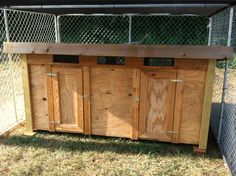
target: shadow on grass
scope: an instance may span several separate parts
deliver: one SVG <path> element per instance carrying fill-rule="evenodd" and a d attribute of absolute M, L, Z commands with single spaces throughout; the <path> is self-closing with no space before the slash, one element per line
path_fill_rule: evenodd
<path fill-rule="evenodd" d="M 91 151 L 103 153 L 104 152 L 113 152 L 123 154 L 143 154 L 155 156 L 173 156 L 180 155 L 198 157 L 194 155 L 194 154 L 192 145 L 174 144 L 162 142 L 150 141 L 141 141 L 143 140 L 136 141 L 132 141 L 128 139 L 114 138 L 110 137 L 90 136 L 92 137 L 77 134 L 54 133 L 39 131 L 34 136 L 14 135 L 0 138 L 0 144 L 8 146 L 16 146 L 24 148 L 32 147 L 35 148 L 45 148 L 51 151 L 62 150 L 71 152 L 75 151 L 80 152 L 89 152 Z M 217 148 L 213 146 L 212 150 L 206 154 L 206 157 L 215 158 L 221 158 Z"/>

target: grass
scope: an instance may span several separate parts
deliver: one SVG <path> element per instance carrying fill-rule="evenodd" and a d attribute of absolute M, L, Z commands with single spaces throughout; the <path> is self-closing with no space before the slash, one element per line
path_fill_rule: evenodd
<path fill-rule="evenodd" d="M 9 135 L 0 138 L 0 176 L 9 175 L 51 175 L 138 175 L 189 175 L 193 176 L 208 175 L 221 175 L 223 176 L 230 175 L 222 160 L 216 146 L 211 144 L 208 153 L 204 156 L 198 156 L 193 153 L 192 145 L 178 145 L 160 142 L 148 141 L 132 141 L 125 139 L 98 137 L 87 137 L 82 135 L 74 134 L 51 133 L 45 132 L 38 132 L 33 136 L 23 136 L 24 128 L 21 128 Z"/>

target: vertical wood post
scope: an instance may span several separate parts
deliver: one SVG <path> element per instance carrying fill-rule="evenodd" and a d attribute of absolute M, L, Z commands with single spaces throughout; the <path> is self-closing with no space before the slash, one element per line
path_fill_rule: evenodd
<path fill-rule="evenodd" d="M 133 94 L 132 111 L 132 132 L 131 139 L 136 140 L 138 139 L 138 128 L 139 114 L 139 110 L 140 94 L 140 69 L 134 69 L 133 72 Z"/>
<path fill-rule="evenodd" d="M 55 131 L 55 126 L 54 113 L 53 94 L 52 81 L 52 77 L 47 75 L 46 74 L 47 78 L 46 77 L 47 92 L 48 108 L 48 115 L 49 127 L 49 131 Z M 46 72 L 47 74 L 52 72 L 52 70 L 51 65 L 46 65 Z"/>
<path fill-rule="evenodd" d="M 32 115 L 31 98 L 30 88 L 29 71 L 27 61 L 26 55 L 22 55 L 22 59 L 23 75 L 23 82 L 24 98 L 25 107 L 26 123 L 26 129 L 28 133 L 32 133 L 33 131 L 33 122 Z"/>
<path fill-rule="evenodd" d="M 211 111 L 212 98 L 214 82 L 215 74 L 216 60 L 209 60 L 206 76 L 205 86 L 203 102 L 202 114 L 202 118 L 200 131 L 199 148 L 199 149 L 204 150 L 208 149 L 207 148 L 207 145 L 209 128 Z"/>
<path fill-rule="evenodd" d="M 83 66 L 83 76 L 84 92 L 84 120 L 85 118 L 84 123 L 84 128 L 85 126 L 84 132 L 86 135 L 90 135 L 91 133 L 91 112 L 90 107 L 91 109 L 90 104 L 91 103 L 90 96 L 90 68 L 87 66 Z"/>

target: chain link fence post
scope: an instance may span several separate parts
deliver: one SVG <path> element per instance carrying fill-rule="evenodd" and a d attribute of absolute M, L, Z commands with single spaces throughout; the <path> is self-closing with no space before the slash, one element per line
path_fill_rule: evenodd
<path fill-rule="evenodd" d="M 132 17 L 133 16 L 129 15 L 129 44 L 133 43 L 132 42 Z"/>

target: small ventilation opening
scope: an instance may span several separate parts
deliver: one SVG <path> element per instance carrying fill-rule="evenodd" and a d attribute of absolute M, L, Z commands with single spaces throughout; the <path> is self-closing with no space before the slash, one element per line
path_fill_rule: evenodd
<path fill-rule="evenodd" d="M 125 65 L 125 57 L 119 57 L 103 56 L 99 56 L 101 57 L 97 57 L 97 64 L 101 64 L 116 65 Z"/>
<path fill-rule="evenodd" d="M 155 58 L 149 57 L 151 58 L 144 58 L 144 65 L 147 66 L 174 66 L 174 59 L 170 58 Z"/>
<path fill-rule="evenodd" d="M 78 64 L 79 62 L 79 56 L 75 55 L 54 55 L 53 58 L 53 62 L 56 63 L 73 63 Z"/>

